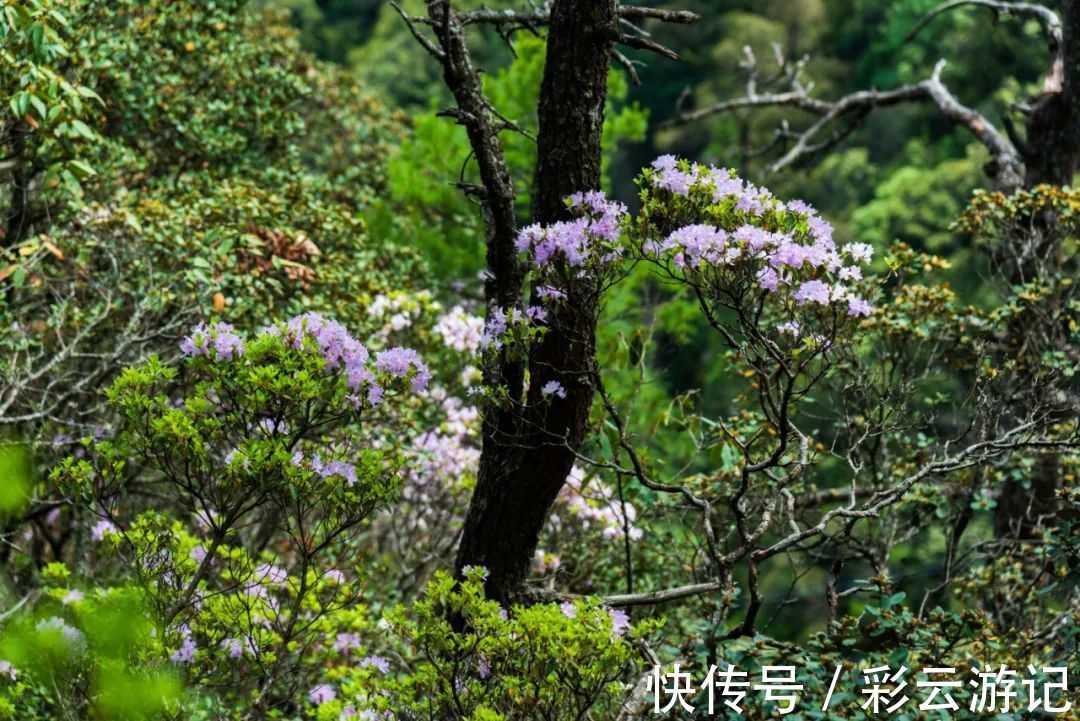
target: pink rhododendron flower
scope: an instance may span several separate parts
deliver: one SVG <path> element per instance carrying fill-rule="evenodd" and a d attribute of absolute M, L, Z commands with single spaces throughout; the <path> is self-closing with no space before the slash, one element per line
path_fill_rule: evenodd
<path fill-rule="evenodd" d="M 312 688 L 309 694 L 309 699 L 312 704 L 319 705 L 326 703 L 336 698 L 336 693 L 333 688 L 326 684 L 320 684 Z"/>

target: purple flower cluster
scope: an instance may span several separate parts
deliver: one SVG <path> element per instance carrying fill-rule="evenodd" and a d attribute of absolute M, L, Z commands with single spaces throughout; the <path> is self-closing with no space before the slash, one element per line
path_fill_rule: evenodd
<path fill-rule="evenodd" d="M 355 466 L 345 461 L 332 461 L 320 466 L 316 471 L 324 478 L 328 478 L 338 476 L 344 479 L 347 485 L 352 486 L 357 482 L 357 474 Z M 313 459 L 313 467 L 315 464 L 315 459 Z"/>
<path fill-rule="evenodd" d="M 344 632 L 337 634 L 333 643 L 333 648 L 340 653 L 347 654 L 352 650 L 363 646 L 363 639 L 357 634 Z"/>
<path fill-rule="evenodd" d="M 364 668 L 370 667 L 376 669 L 379 673 L 384 674 L 388 673 L 390 669 L 389 661 L 385 658 L 377 655 L 369 655 L 360 660 L 359 667 Z"/>
<path fill-rule="evenodd" d="M 797 199 L 783 204 L 767 190 L 737 178 L 730 170 L 682 163 L 672 156 L 662 156 L 653 163 L 652 186 L 679 195 L 704 195 L 715 204 L 730 203 L 739 225 L 732 230 L 705 224 L 689 224 L 674 231 L 664 240 L 645 244 L 645 252 L 658 256 L 665 255 L 680 270 L 721 270 L 752 269 L 758 287 L 770 293 L 788 292 L 799 306 L 844 304 L 848 316 L 867 317 L 872 311 L 871 305 L 843 284 L 862 280 L 861 264 L 869 263 L 874 252 L 870 245 L 855 243 L 839 248 L 833 239 L 833 227 L 808 204 Z M 766 226 L 795 228 L 787 231 L 767 230 Z M 786 219 L 786 225 L 776 221 Z"/>
<path fill-rule="evenodd" d="M 376 354 L 375 365 L 376 369 L 400 378 L 406 378 L 413 372 L 411 379 L 412 389 L 418 392 L 423 391 L 427 386 L 431 378 L 430 370 L 415 350 L 401 347 L 396 347 Z"/>
<path fill-rule="evenodd" d="M 107 535 L 118 533 L 118 527 L 112 522 L 106 519 L 101 519 L 95 523 L 91 530 L 91 536 L 94 541 L 103 541 Z"/>
<path fill-rule="evenodd" d="M 570 209 L 579 215 L 572 220 L 557 222 L 547 226 L 531 225 L 520 231 L 516 246 L 519 252 L 528 254 L 534 266 L 539 269 L 549 267 L 554 261 L 563 260 L 572 268 L 578 268 L 593 263 L 607 264 L 621 257 L 617 242 L 619 238 L 622 220 L 626 213 L 626 205 L 609 200 L 599 191 L 573 194 L 569 200 Z"/>
<path fill-rule="evenodd" d="M 181 350 L 185 356 L 190 357 L 204 356 L 224 360 L 232 360 L 244 354 L 244 343 L 242 338 L 234 332 L 234 328 L 229 324 L 220 322 L 209 328 L 205 323 L 200 323 L 195 327 L 190 335 L 181 341 L 180 346 Z"/>
<path fill-rule="evenodd" d="M 532 316 L 538 316 L 534 311 L 531 315 L 528 311 L 523 311 L 517 308 L 509 308 L 493 307 L 490 311 L 480 339 L 480 349 L 485 350 L 492 348 L 498 349 L 502 347 L 504 335 L 512 328 L 516 326 L 524 326 L 530 324 Z M 542 317 L 546 319 L 546 314 Z"/>
<path fill-rule="evenodd" d="M 368 402 L 375 405 L 382 401 L 386 390 L 377 383 L 375 371 L 379 371 L 401 378 L 410 378 L 413 390 L 419 392 L 425 389 L 432 376 L 428 367 L 414 350 L 398 347 L 377 353 L 373 364 L 368 350 L 339 323 L 314 312 L 309 312 L 294 317 L 283 326 L 272 326 L 261 329 L 260 335 L 283 336 L 288 345 L 302 351 L 313 342 L 328 371 L 340 371 L 348 388 L 356 393 L 366 389 Z M 245 355 L 245 342 L 228 323 L 218 323 L 211 327 L 201 322 L 180 344 L 183 354 L 190 358 L 202 356 L 216 360 L 233 361 Z M 360 407 L 360 398 L 354 394 L 348 397 L 355 407 Z"/>
<path fill-rule="evenodd" d="M 702 263 L 713 265 L 729 265 L 739 259 L 742 253 L 742 247 L 737 244 L 728 244 L 729 236 L 725 231 L 706 225 L 695 224 L 683 227 L 673 232 L 660 246 L 660 250 L 673 252 L 673 261 L 677 267 L 696 266 Z"/>
<path fill-rule="evenodd" d="M 82 602 L 85 598 L 85 595 L 79 589 L 69 589 L 61 599 L 61 603 L 64 605 L 70 605 Z"/>
<path fill-rule="evenodd" d="M 567 396 L 567 391 L 558 380 L 553 380 L 546 383 L 541 389 L 541 395 L 546 398 L 555 396 L 564 400 Z"/>
<path fill-rule="evenodd" d="M 65 620 L 56 616 L 46 619 L 42 619 L 36 624 L 35 629 L 39 634 L 48 635 L 57 638 L 66 646 L 72 658 L 82 657 L 86 650 L 86 639 L 81 631 L 67 624 Z"/>
<path fill-rule="evenodd" d="M 456 351 L 464 353 L 473 352 L 478 348 L 483 330 L 484 322 L 482 318 L 469 314 L 460 304 L 438 319 L 432 330 L 442 337 L 446 346 Z"/>
<path fill-rule="evenodd" d="M 195 658 L 198 648 L 196 643 L 191 636 L 190 631 L 186 631 L 182 641 L 181 646 L 170 654 L 170 659 L 173 663 L 180 664 L 187 664 L 192 662 Z"/>
<path fill-rule="evenodd" d="M 287 571 L 278 567 L 268 564 L 261 564 L 253 570 L 257 581 L 264 582 L 271 585 L 281 586 L 287 581 L 288 577 Z"/>
<path fill-rule="evenodd" d="M 415 437 L 408 448 L 405 477 L 402 493 L 406 514 L 398 514 L 398 519 L 406 521 L 410 536 L 419 544 L 456 533 L 463 521 L 470 490 L 469 480 L 478 473 L 480 453 L 476 443 L 480 420 L 479 409 L 446 392 L 444 388 L 434 388 L 431 394 L 432 399 L 441 402 L 444 419 L 436 428 L 422 433 Z"/>
<path fill-rule="evenodd" d="M 358 480 L 357 470 L 354 465 L 345 461 L 335 460 L 324 462 L 319 454 L 315 454 L 310 461 L 305 461 L 302 451 L 296 450 L 293 455 L 291 461 L 294 466 L 298 468 L 307 467 L 325 480 L 335 477 L 341 477 L 349 487 L 356 484 Z"/>
<path fill-rule="evenodd" d="M 253 639 L 249 637 L 244 641 L 234 638 L 226 638 L 221 641 L 220 648 L 226 652 L 227 656 L 231 659 L 240 659 L 246 654 L 253 657 L 257 655 L 258 649 Z"/>
<path fill-rule="evenodd" d="M 421 435 L 414 440 L 412 449 L 413 461 L 410 465 L 409 478 L 419 486 L 435 485 L 440 486 L 458 480 L 462 475 L 475 473 L 479 462 L 479 451 L 465 443 L 463 436 L 429 432 Z"/>
<path fill-rule="evenodd" d="M 320 354 L 325 361 L 328 368 L 335 369 L 343 364 L 347 369 L 353 367 L 362 367 L 368 362 L 369 354 L 363 345 L 349 334 L 346 328 L 336 321 L 328 319 L 317 313 L 310 312 L 292 318 L 287 325 L 289 342 L 297 349 L 302 349 L 304 338 L 311 338 L 316 342 Z"/>
<path fill-rule="evenodd" d="M 326 703 L 335 699 L 337 694 L 333 688 L 326 684 L 320 684 L 312 688 L 309 694 L 309 699 L 312 704 L 319 705 Z"/>
<path fill-rule="evenodd" d="M 736 211 L 760 214 L 774 199 L 771 192 L 739 178 L 731 170 L 692 164 L 687 171 L 680 167 L 678 159 L 671 155 L 663 155 L 652 162 L 653 173 L 652 183 L 655 188 L 668 191 L 680 196 L 687 196 L 695 189 L 708 190 L 711 194 L 713 203 L 718 204 L 734 197 L 734 207 Z"/>
<path fill-rule="evenodd" d="M 637 517 L 636 507 L 628 501 L 622 502 L 615 491 L 597 478 L 586 479 L 583 470 L 574 465 L 557 499 L 559 512 L 552 514 L 549 520 L 552 528 L 558 532 L 563 526 L 572 524 L 581 529 L 597 528 L 606 540 L 622 539 L 627 532 L 633 541 L 643 537 L 643 530 L 635 525 Z"/>
<path fill-rule="evenodd" d="M 629 616 L 625 611 L 618 609 L 609 610 L 612 627 L 612 633 L 616 636 L 622 636 L 631 625 Z"/>

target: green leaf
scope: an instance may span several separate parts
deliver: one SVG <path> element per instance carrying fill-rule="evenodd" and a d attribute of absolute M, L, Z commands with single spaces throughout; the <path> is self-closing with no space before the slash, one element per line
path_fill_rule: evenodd
<path fill-rule="evenodd" d="M 76 159 L 69 162 L 69 166 L 79 178 L 83 178 L 96 175 L 96 171 L 87 163 L 80 159 Z"/>

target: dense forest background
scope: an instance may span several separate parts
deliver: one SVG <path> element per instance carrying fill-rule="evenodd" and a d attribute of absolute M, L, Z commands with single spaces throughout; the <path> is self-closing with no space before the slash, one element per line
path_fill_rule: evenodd
<path fill-rule="evenodd" d="M 614 190 L 621 201 L 634 198 L 633 173 L 662 153 L 672 153 L 737 169 L 746 177 L 764 181 L 763 168 L 774 158 L 754 154 L 770 145 L 782 118 L 801 119 L 785 109 L 742 112 L 673 128 L 664 126 L 675 114 L 681 95 L 690 92 L 690 107 L 745 94 L 744 47 L 749 46 L 767 69 L 778 43 L 788 58 L 807 58 L 806 73 L 818 97 L 833 98 L 867 88 L 887 89 L 923 79 L 942 57 L 948 60 L 945 76 L 961 101 L 998 120 L 1041 83 L 1050 56 L 1039 22 L 1028 17 L 997 20 L 977 10 L 943 15 L 911 42 L 905 39 L 921 17 L 938 4 L 930 0 L 901 0 L 886 3 L 833 0 L 795 0 L 771 2 L 689 2 L 658 5 L 699 12 L 703 19 L 689 26 L 656 25 L 657 39 L 682 54 L 681 62 L 626 51 L 646 64 L 639 71 L 642 84 L 629 88 L 624 103 L 641 113 L 612 157 Z M 975 188 L 986 185 L 981 167 L 989 159 L 978 142 L 925 103 L 874 114 L 838 149 L 768 179 L 768 186 L 781 195 L 805 198 L 832 220 L 840 237 L 883 246 L 897 239 L 944 254 L 964 253 L 964 242 L 940 219 L 958 217 Z M 437 65 L 421 56 L 398 14 L 385 2 L 281 2 L 269 5 L 288 9 L 305 48 L 350 70 L 390 106 L 404 110 L 413 120 L 413 135 L 403 150 L 403 159 L 431 167 L 420 171 L 429 185 L 396 190 L 414 208 L 431 207 L 432 194 L 446 186 L 436 169 L 458 169 L 467 152 L 462 136 L 458 158 L 438 151 L 440 142 L 429 111 L 448 103 Z M 476 35 L 479 61 L 493 77 L 513 61 L 503 40 Z M 523 70 L 513 82 L 526 92 L 530 82 L 538 86 L 538 68 Z M 968 265 L 958 281 L 978 282 Z M 440 265 L 449 273 L 457 272 L 453 265 Z"/>

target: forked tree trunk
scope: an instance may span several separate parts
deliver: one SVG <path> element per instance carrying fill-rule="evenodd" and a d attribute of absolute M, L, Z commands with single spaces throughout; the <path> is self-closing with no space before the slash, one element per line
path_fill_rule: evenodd
<path fill-rule="evenodd" d="M 589 379 L 595 355 L 596 289 L 584 289 L 570 297 L 548 320 L 549 331 L 531 354 L 525 404 L 486 414 L 478 482 L 466 519 L 456 564 L 459 571 L 467 565 L 484 566 L 489 570 L 487 593 L 495 599 L 520 599 L 542 529 L 574 463 L 575 453 L 585 439 L 594 389 Z M 538 158 L 534 192 L 534 221 L 546 224 L 566 217 L 565 198 L 574 192 L 601 188 L 601 140 L 613 35 L 617 20 L 617 0 L 555 0 L 551 10 L 546 63 L 539 104 Z M 566 388 L 566 398 L 544 403 L 539 390 L 552 379 Z"/>

